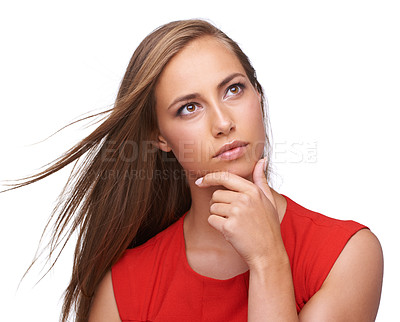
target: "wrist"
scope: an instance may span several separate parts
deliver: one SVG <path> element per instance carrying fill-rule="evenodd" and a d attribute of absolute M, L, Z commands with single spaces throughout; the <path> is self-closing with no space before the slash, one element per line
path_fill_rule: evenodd
<path fill-rule="evenodd" d="M 285 249 L 280 251 L 273 254 L 258 257 L 247 263 L 249 267 L 250 272 L 260 272 L 260 273 L 268 271 L 279 270 L 290 267 L 290 262 L 287 254 Z"/>

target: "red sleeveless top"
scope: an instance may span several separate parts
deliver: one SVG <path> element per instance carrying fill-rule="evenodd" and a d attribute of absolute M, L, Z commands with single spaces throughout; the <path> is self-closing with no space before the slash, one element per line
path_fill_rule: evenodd
<path fill-rule="evenodd" d="M 138 322 L 149 321 L 175 322 L 180 321 L 221 321 L 240 322 L 247 321 L 247 310 L 249 279 L 249 271 L 226 280 L 219 280 L 203 276 L 195 272 L 189 265 L 186 258 L 183 224 L 184 214 L 179 220 L 144 244 L 132 249 L 126 250 L 123 256 L 112 268 L 112 278 L 114 293 L 121 320 Z M 285 196 L 287 203 L 287 208 L 281 224 L 282 237 L 291 265 L 297 309 L 298 313 L 305 304 L 320 288 L 340 253 L 353 234 L 366 227 L 353 221 L 344 221 L 330 218 L 304 208 Z"/>

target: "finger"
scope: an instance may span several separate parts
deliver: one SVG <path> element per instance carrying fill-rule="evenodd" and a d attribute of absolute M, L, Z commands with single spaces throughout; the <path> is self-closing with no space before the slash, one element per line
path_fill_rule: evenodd
<path fill-rule="evenodd" d="M 255 164 L 253 171 L 253 181 L 256 185 L 261 186 L 259 185 L 267 184 L 267 177 L 266 179 L 265 171 L 267 163 L 267 159 L 265 158 L 261 159 Z"/>
<path fill-rule="evenodd" d="M 212 195 L 210 202 L 210 206 L 213 203 L 219 202 L 220 203 L 231 203 L 239 198 L 239 193 L 235 191 L 227 190 L 216 190 Z"/>
<path fill-rule="evenodd" d="M 210 207 L 210 213 L 214 215 L 217 215 L 222 217 L 229 218 L 230 214 L 231 216 L 233 212 L 232 210 L 233 208 L 230 204 L 222 203 L 213 203 Z"/>
<path fill-rule="evenodd" d="M 276 210 L 276 204 L 271 190 L 268 184 L 267 179 L 265 173 L 265 168 L 267 160 L 265 159 L 260 159 L 256 164 L 253 171 L 253 182 L 262 190 L 264 194 L 268 199 L 274 207 Z"/>
<path fill-rule="evenodd" d="M 207 173 L 204 177 L 197 179 L 195 183 L 200 187 L 206 187 L 220 185 L 225 187 L 230 190 L 237 191 L 244 191 L 248 189 L 252 184 L 251 182 L 235 174 L 228 172 L 214 172 L 212 173 Z"/>
<path fill-rule="evenodd" d="M 271 203 L 275 209 L 277 209 L 276 202 L 275 203 L 275 198 L 273 196 L 272 191 L 268 184 L 264 186 L 262 190 L 267 198 Z"/>
<path fill-rule="evenodd" d="M 226 218 L 216 215 L 211 215 L 208 217 L 208 221 L 211 226 L 220 232 L 223 232 L 223 228 L 227 220 Z"/>

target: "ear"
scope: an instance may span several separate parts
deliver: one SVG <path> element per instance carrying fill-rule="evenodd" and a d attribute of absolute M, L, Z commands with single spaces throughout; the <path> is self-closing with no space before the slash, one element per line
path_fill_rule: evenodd
<path fill-rule="evenodd" d="M 159 134 L 157 138 L 157 141 L 156 146 L 161 150 L 165 152 L 170 152 L 172 149 L 168 144 L 164 137 L 160 134 Z"/>

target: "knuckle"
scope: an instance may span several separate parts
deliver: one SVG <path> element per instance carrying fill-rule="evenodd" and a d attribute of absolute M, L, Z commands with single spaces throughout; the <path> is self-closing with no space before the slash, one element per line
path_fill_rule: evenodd
<path fill-rule="evenodd" d="M 249 190 L 250 195 L 257 197 L 260 196 L 260 192 L 261 192 L 260 188 L 256 186 L 252 186 Z"/>
<path fill-rule="evenodd" d="M 213 201 L 217 200 L 218 196 L 219 198 L 220 190 L 217 190 L 212 193 L 211 200 Z"/>
<path fill-rule="evenodd" d="M 235 216 L 239 215 L 240 213 L 240 208 L 236 206 L 233 206 L 231 210 L 231 213 Z"/>
<path fill-rule="evenodd" d="M 221 172 L 220 174 L 220 178 L 223 180 L 227 180 L 229 177 L 229 173 L 227 172 Z"/>
<path fill-rule="evenodd" d="M 238 199 L 243 203 L 247 204 L 249 203 L 251 198 L 250 197 L 249 195 L 245 194 L 240 194 Z"/>
<path fill-rule="evenodd" d="M 233 227 L 232 220 L 228 220 L 223 226 L 223 232 L 226 237 L 228 237 L 232 235 Z"/>
<path fill-rule="evenodd" d="M 217 180 L 221 178 L 222 177 L 222 173 L 218 172 L 214 172 L 209 175 L 212 176 L 213 179 L 217 179 Z"/>
<path fill-rule="evenodd" d="M 223 226 L 222 231 L 223 234 L 226 239 L 229 240 L 233 237 L 238 228 L 238 221 L 233 218 L 228 219 Z"/>

